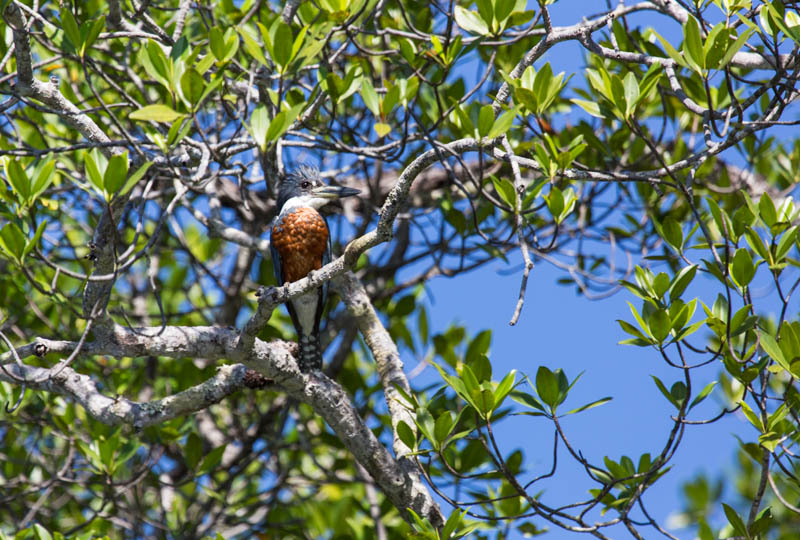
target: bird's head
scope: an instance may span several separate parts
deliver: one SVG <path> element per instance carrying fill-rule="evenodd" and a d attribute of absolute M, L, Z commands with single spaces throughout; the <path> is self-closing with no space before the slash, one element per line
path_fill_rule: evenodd
<path fill-rule="evenodd" d="M 316 168 L 301 166 L 282 181 L 277 202 L 278 208 L 283 209 L 289 207 L 310 207 L 318 209 L 335 200 L 360 193 L 358 189 L 325 184 Z"/>

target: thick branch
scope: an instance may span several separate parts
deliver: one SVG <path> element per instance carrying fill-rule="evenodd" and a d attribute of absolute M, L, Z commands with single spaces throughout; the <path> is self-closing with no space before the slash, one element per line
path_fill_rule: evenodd
<path fill-rule="evenodd" d="M 5 15 L 13 34 L 15 46 L 15 54 L 17 62 L 17 83 L 15 89 L 18 94 L 36 99 L 46 105 L 62 118 L 67 125 L 79 132 L 90 141 L 104 144 L 97 147 L 104 153 L 109 156 L 122 151 L 106 144 L 111 142 L 106 135 L 89 116 L 83 113 L 58 90 L 58 86 L 49 82 L 45 83 L 35 79 L 33 75 L 32 60 L 28 33 L 25 18 L 15 3 L 11 2 L 6 8 Z"/>
<path fill-rule="evenodd" d="M 113 331 L 92 342 L 84 343 L 82 355 L 104 354 L 119 357 L 160 356 L 176 358 L 190 357 L 241 362 L 277 383 L 293 398 L 308 404 L 325 420 L 345 446 L 368 472 L 403 516 L 410 521 L 409 508 L 438 526 L 444 524 L 441 512 L 430 494 L 415 475 L 411 474 L 395 460 L 363 421 L 343 388 L 320 372 L 305 374 L 299 370 L 287 343 L 278 341 L 267 343 L 255 338 L 249 351 L 239 347 L 239 332 L 229 327 L 161 327 L 131 329 L 116 325 Z M 133 413 L 114 404 L 114 400 L 97 394 L 95 384 L 72 371 L 72 386 L 63 390 L 64 395 L 80 395 L 97 411 L 108 409 L 104 414 L 117 423 L 121 422 L 120 412 L 124 418 L 133 418 Z M 35 354 L 42 356 L 50 352 L 48 345 L 53 345 L 52 352 L 67 352 L 77 345 L 73 342 L 39 340 L 16 350 L 20 356 Z M 12 353 L 5 353 L 0 359 L 7 371 L 17 364 L 9 362 Z M 219 375 L 203 384 L 219 385 L 223 375 Z M 63 384 L 45 379 L 39 384 Z M 172 396 L 172 408 L 177 411 L 176 396 Z M 216 395 L 217 401 L 225 395 L 220 388 Z M 230 366 L 234 373 L 239 374 L 238 366 Z M 184 392 L 197 392 L 202 385 Z M 18 382 L 3 374 L 3 380 Z M 48 370 L 35 372 L 42 377 Z M 157 401 L 163 408 L 165 400 Z M 140 412 L 140 418 L 147 418 Z M 28 367 L 33 370 L 43 369 Z"/>
<path fill-rule="evenodd" d="M 398 423 L 403 420 L 413 431 L 415 427 L 414 418 L 398 388 L 407 394 L 411 394 L 409 382 L 403 370 L 403 365 L 396 345 L 380 320 L 363 285 L 352 272 L 346 272 L 334 281 L 335 290 L 341 297 L 350 312 L 356 319 L 358 327 L 375 359 L 392 422 L 394 437 L 393 448 L 398 459 L 406 456 L 413 450 L 400 440 L 397 430 Z"/>
<path fill-rule="evenodd" d="M 92 417 L 105 424 L 110 425 L 127 424 L 138 430 L 204 409 L 246 386 L 246 367 L 241 364 L 221 366 L 214 377 L 198 385 L 168 397 L 150 402 L 139 403 L 119 396 L 112 398 L 100 393 L 96 383 L 90 377 L 81 374 L 69 367 L 48 369 L 21 364 L 11 363 L 4 366 L 5 370 L 0 370 L 0 380 L 17 384 L 17 379 L 25 379 L 29 388 L 46 391 L 65 396 L 85 408 Z"/>

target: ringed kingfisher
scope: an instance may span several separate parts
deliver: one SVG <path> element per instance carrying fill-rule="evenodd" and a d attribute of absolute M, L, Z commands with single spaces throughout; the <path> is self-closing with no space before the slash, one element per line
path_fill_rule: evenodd
<path fill-rule="evenodd" d="M 272 228 L 270 246 L 275 274 L 279 286 L 285 283 L 298 281 L 313 271 L 319 269 L 331 260 L 331 248 L 330 235 L 326 220 L 317 210 L 335 200 L 360 193 L 358 189 L 328 185 L 323 182 L 319 172 L 315 167 L 301 166 L 298 170 L 285 177 L 280 187 L 276 207 L 281 208 Z M 298 366 L 302 372 L 322 369 L 322 356 L 319 341 L 320 322 L 327 298 L 328 283 L 318 288 L 291 300 L 286 305 L 298 336 L 299 348 Z"/>

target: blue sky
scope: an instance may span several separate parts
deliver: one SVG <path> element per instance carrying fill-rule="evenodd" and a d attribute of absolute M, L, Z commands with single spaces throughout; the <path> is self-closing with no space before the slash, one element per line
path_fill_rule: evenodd
<path fill-rule="evenodd" d="M 570 380 L 585 371 L 563 406 L 568 410 L 606 396 L 613 396 L 611 403 L 565 418 L 563 425 L 574 446 L 594 463 L 601 463 L 604 455 L 616 460 L 626 454 L 636 462 L 645 451 L 655 455 L 661 450 L 670 428 L 674 407 L 659 393 L 650 375 L 656 375 L 669 386 L 681 376 L 678 371 L 666 365 L 655 350 L 616 344 L 626 338 L 615 319 L 631 319 L 627 301 L 639 305 L 639 300 L 625 290 L 607 299 L 593 302 L 575 294 L 574 288 L 555 284 L 564 273 L 544 263 L 537 264 L 530 277 L 525 307 L 517 327 L 507 325 L 518 294 L 519 275 L 502 275 L 505 265 L 501 263 L 453 279 L 437 278 L 428 283 L 436 301 L 429 306 L 433 331 L 442 331 L 452 323 L 463 324 L 471 335 L 489 327 L 494 331 L 490 355 L 495 380 L 513 368 L 533 376 L 539 365 L 563 369 Z M 673 469 L 645 494 L 648 509 L 663 526 L 669 515 L 681 508 L 680 485 L 702 471 L 712 478 L 732 471 L 736 445 L 735 434 L 752 441 L 755 432 L 741 417 L 729 415 L 713 425 L 688 426 L 682 443 L 672 462 Z M 545 419 L 519 416 L 503 420 L 496 429 L 505 452 L 521 447 L 530 479 L 551 467 L 552 425 Z M 546 491 L 543 500 L 550 504 L 582 500 L 595 485 L 589 481 L 581 467 L 569 459 L 562 445 L 559 451 L 559 470 L 550 482 L 542 485 Z M 708 419 L 720 411 L 716 388 L 710 397 L 693 410 L 692 419 Z M 722 364 L 714 363 L 693 375 L 700 388 L 715 377 Z M 717 294 L 710 282 L 703 280 L 689 292 L 713 300 Z M 439 378 L 432 368 L 427 368 L 413 386 Z M 551 528 L 548 538 L 576 538 L 580 535 Z M 670 530 L 680 538 L 694 538 L 689 530 Z M 416 359 L 404 356 L 408 372 L 416 367 Z M 619 528 L 611 536 L 629 537 L 628 533 Z M 716 527 L 725 523 L 720 509 Z"/>

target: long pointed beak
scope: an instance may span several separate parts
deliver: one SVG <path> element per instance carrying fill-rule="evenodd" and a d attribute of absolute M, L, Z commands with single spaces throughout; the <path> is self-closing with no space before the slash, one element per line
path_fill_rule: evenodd
<path fill-rule="evenodd" d="M 313 189 L 312 192 L 314 196 L 320 197 L 333 200 L 345 197 L 353 196 L 359 194 L 360 190 L 352 188 L 340 186 L 335 186 L 325 185 Z"/>

